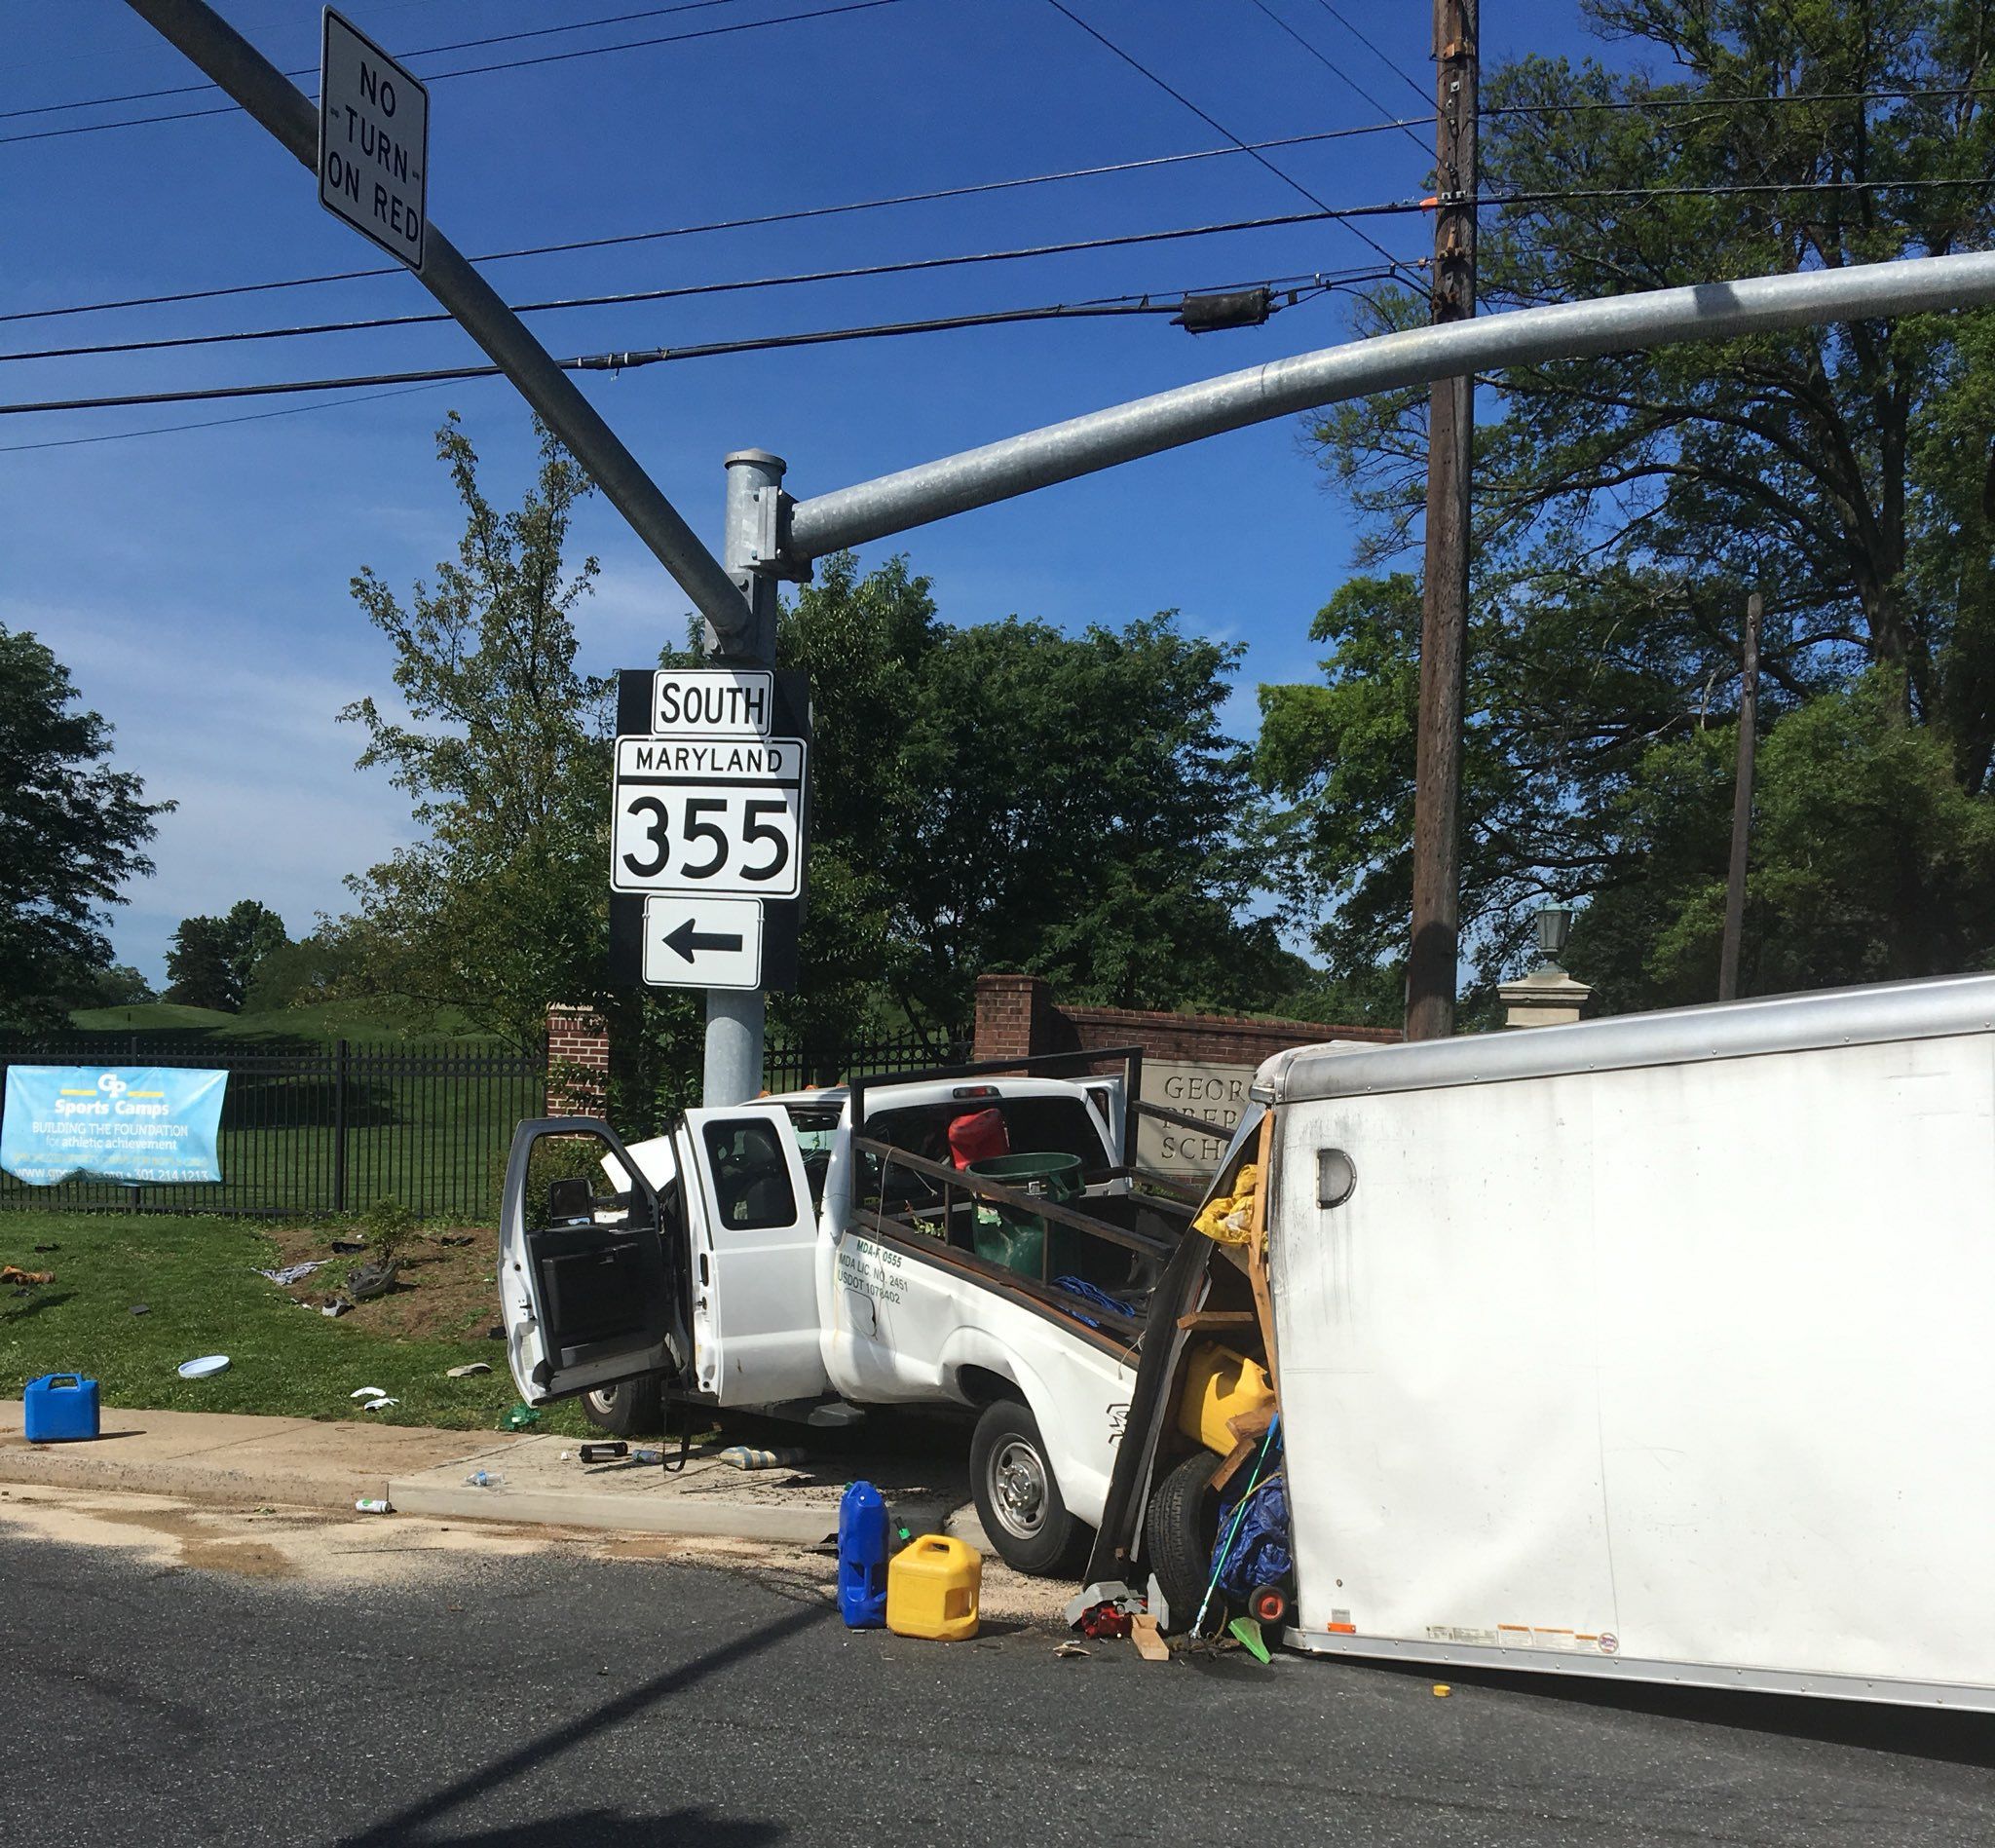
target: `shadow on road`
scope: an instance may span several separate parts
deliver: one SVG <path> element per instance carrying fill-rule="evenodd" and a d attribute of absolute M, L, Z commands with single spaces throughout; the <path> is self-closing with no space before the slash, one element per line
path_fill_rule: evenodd
<path fill-rule="evenodd" d="M 601 1731 L 623 1722 L 722 1669 L 769 1650 L 832 1614 L 833 1606 L 815 1603 L 777 1619 L 759 1630 L 660 1674 L 591 1711 L 363 1830 L 341 1838 L 344 1848 L 372 1848 L 420 1840 L 432 1848 L 454 1844 L 540 1843 L 678 1841 L 674 1827 L 697 1828 L 697 1839 L 720 1848 L 745 1848 L 776 1838 L 774 1825 L 706 1821 L 696 1812 L 647 1821 L 625 1820 L 596 1811 L 494 1832 L 448 1836 L 417 1831 L 460 1806 L 520 1777 Z M 610 1832 L 590 1834 L 578 1831 L 598 1827 Z"/>
<path fill-rule="evenodd" d="M 779 1840 L 787 1832 L 779 1824 L 726 1819 L 696 1806 L 658 1817 L 627 1817 L 609 1810 L 589 1810 L 467 1834 L 422 1836 L 425 1848 L 549 1848 L 550 1843 L 565 1848 L 763 1848 Z"/>
<path fill-rule="evenodd" d="M 1624 1712 L 1981 1767 L 1995 1767 L 1995 1718 L 1981 1713 L 1884 1705 L 1864 1701 L 1634 1682 L 1611 1682 L 1587 1678 L 1375 1662 L 1363 1665 L 1373 1671 L 1417 1680 L 1438 1680 L 1542 1698 L 1578 1707 Z"/>

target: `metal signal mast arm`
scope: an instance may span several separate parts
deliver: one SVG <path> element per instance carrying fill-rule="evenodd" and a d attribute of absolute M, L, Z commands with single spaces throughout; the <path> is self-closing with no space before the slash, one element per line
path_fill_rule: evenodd
<path fill-rule="evenodd" d="M 579 389 L 497 294 L 433 223 L 428 227 L 421 282 L 508 377 L 546 426 L 559 437 L 710 623 L 722 654 L 748 653 L 753 642 L 752 623 L 745 596 Z M 318 170 L 319 116 L 315 104 L 203 0 L 127 0 L 129 4 L 309 169 Z"/>

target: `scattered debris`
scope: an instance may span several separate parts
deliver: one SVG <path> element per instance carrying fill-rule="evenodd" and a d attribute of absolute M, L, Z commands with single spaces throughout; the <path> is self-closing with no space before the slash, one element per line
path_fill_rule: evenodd
<path fill-rule="evenodd" d="M 467 1485 L 482 1489 L 494 1489 L 503 1486 L 504 1478 L 502 1474 L 481 1468 L 472 1472 L 465 1479 Z"/>
<path fill-rule="evenodd" d="M 443 1234 L 438 1236 L 434 1242 L 446 1247 L 467 1247 L 475 1243 L 475 1235 L 468 1232 L 463 1234 Z"/>
<path fill-rule="evenodd" d="M 361 1408 L 365 1412 L 376 1412 L 398 1405 L 399 1401 L 394 1397 L 380 1397 L 365 1401 Z"/>
<path fill-rule="evenodd" d="M 350 1394 L 351 1399 L 380 1398 L 387 1396 L 386 1389 L 370 1385 L 355 1389 Z"/>
<path fill-rule="evenodd" d="M 501 1421 L 502 1428 L 517 1431 L 527 1429 L 540 1422 L 542 1414 L 538 1409 L 529 1407 L 522 1402 L 515 1402 L 503 1415 Z"/>
<path fill-rule="evenodd" d="M 1451 1695 L 1451 1685 L 1447 1683 L 1434 1683 L 1431 1689 L 1432 1694 L 1438 1698 L 1446 1698 Z"/>
<path fill-rule="evenodd" d="M 1063 1615 L 1068 1626 L 1091 1640 L 1119 1640 L 1130 1636 L 1132 1620 L 1147 1613 L 1144 1599 L 1121 1581 L 1100 1581 L 1088 1586 L 1066 1605 Z"/>
<path fill-rule="evenodd" d="M 213 1354 L 192 1359 L 176 1368 L 180 1377 L 192 1379 L 207 1378 L 227 1370 L 231 1364 L 228 1356 L 223 1354 Z"/>
<path fill-rule="evenodd" d="M 752 1471 L 783 1467 L 797 1467 L 807 1460 L 807 1452 L 795 1448 L 760 1449 L 744 1445 L 734 1445 L 717 1452 L 717 1460 L 742 1470 Z"/>
<path fill-rule="evenodd" d="M 629 1449 L 627 1443 L 621 1441 L 586 1443 L 580 1448 L 580 1459 L 583 1463 L 587 1464 L 627 1456 Z"/>
<path fill-rule="evenodd" d="M 297 1263 L 281 1268 L 267 1268 L 257 1267 L 257 1272 L 281 1287 L 286 1287 L 301 1280 L 321 1266 L 327 1260 L 314 1260 Z"/>
<path fill-rule="evenodd" d="M 379 1263 L 358 1265 L 350 1273 L 347 1280 L 347 1291 L 356 1301 L 371 1300 L 387 1294 L 395 1284 L 399 1261 L 390 1260 Z"/>
<path fill-rule="evenodd" d="M 461 1378 L 491 1374 L 490 1364 L 479 1361 L 450 1368 L 446 1372 L 446 1377 Z"/>
<path fill-rule="evenodd" d="M 41 1271 L 31 1271 L 10 1263 L 0 1266 L 0 1284 L 11 1284 L 24 1288 L 43 1285 L 54 1282 L 56 1274 L 53 1270 Z"/>
<path fill-rule="evenodd" d="M 59 1243 L 37 1243 L 32 1246 L 32 1251 L 37 1254 L 46 1254 L 58 1252 L 61 1248 Z"/>
<path fill-rule="evenodd" d="M 1252 1617 L 1235 1617 L 1227 1626 L 1228 1630 L 1249 1652 L 1264 1665 L 1271 1663 L 1271 1656 L 1261 1636 L 1260 1624 Z"/>
<path fill-rule="evenodd" d="M 387 1514 L 393 1512 L 390 1502 L 385 1498 L 362 1498 L 356 1501 L 355 1506 L 358 1512 L 377 1514 Z"/>
<path fill-rule="evenodd" d="M 1169 1661 L 1170 1650 L 1159 1630 L 1158 1618 L 1146 1611 L 1130 1619 L 1131 1639 L 1141 1658 L 1147 1661 Z"/>
<path fill-rule="evenodd" d="M 487 1331 L 487 1339 L 505 1339 L 507 1335 L 504 1323 L 492 1325 Z"/>
<path fill-rule="evenodd" d="M 348 1255 L 359 1253 L 366 1249 L 365 1241 L 361 1239 L 345 1239 L 335 1238 L 330 1243 L 330 1248 L 335 1254 Z"/>
<path fill-rule="evenodd" d="M 354 1305 L 350 1300 L 336 1296 L 331 1298 L 321 1306 L 320 1313 L 327 1318 L 336 1319 L 351 1310 Z"/>
<path fill-rule="evenodd" d="M 149 1304 L 140 1303 L 131 1306 L 130 1313 L 134 1316 L 140 1316 L 150 1313 Z"/>
<path fill-rule="evenodd" d="M 1061 1658 L 1087 1657 L 1091 1656 L 1091 1651 L 1077 1642 L 1071 1641 L 1065 1641 L 1058 1644 L 1053 1651 L 1054 1655 Z"/>

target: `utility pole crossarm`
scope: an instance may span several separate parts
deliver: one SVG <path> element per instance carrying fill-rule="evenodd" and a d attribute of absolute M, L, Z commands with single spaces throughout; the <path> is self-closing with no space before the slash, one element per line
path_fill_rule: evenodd
<path fill-rule="evenodd" d="M 487 283 L 432 222 L 419 280 L 512 381 L 544 423 L 558 436 L 699 610 L 726 655 L 752 647 L 751 621 L 745 596 L 586 398 Z M 319 119 L 315 104 L 203 0 L 128 0 L 128 4 L 311 170 L 318 170 Z"/>
<path fill-rule="evenodd" d="M 1840 321 L 1951 310 L 1995 301 L 1995 252 L 1973 252 L 1702 284 L 1510 312 L 1347 343 L 1167 391 L 800 502 L 793 509 L 782 560 L 790 570 L 834 551 L 1210 436 L 1375 392 L 1428 384 L 1445 377 L 1696 340 L 1721 339 Z"/>

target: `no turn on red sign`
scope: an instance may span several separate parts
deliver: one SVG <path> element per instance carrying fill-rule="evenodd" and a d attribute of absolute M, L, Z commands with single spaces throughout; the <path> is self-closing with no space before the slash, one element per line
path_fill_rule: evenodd
<path fill-rule="evenodd" d="M 427 219 L 428 96 L 425 85 L 329 6 L 322 16 L 319 163 L 320 197 L 322 205 L 419 274 L 424 266 Z"/>

